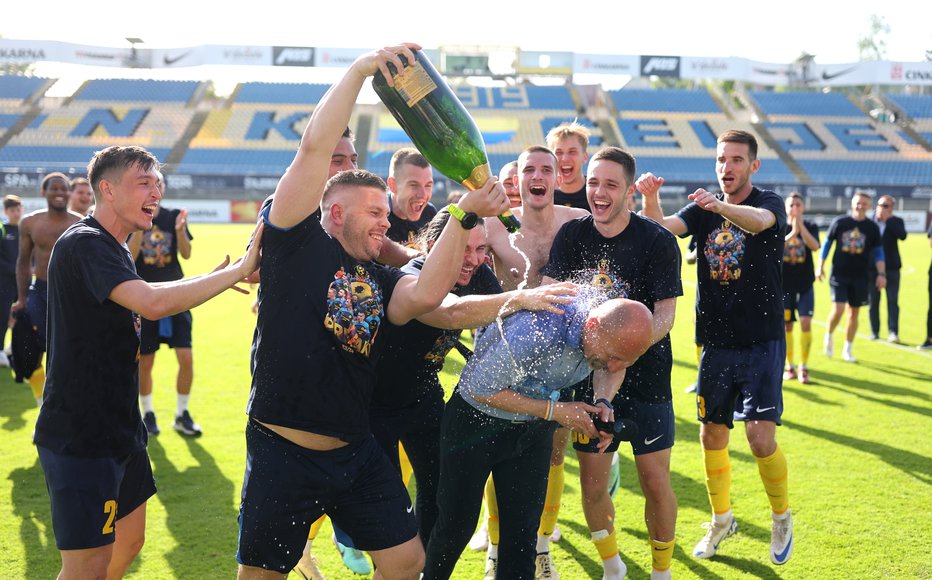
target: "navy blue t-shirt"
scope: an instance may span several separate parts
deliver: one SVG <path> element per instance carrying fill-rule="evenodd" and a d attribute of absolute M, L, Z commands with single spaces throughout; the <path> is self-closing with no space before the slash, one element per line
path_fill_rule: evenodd
<path fill-rule="evenodd" d="M 36 424 L 35 443 L 58 453 L 86 457 L 121 457 L 145 448 L 147 440 L 138 405 L 138 362 L 140 319 L 137 314 L 108 299 L 112 290 L 123 282 L 139 279 L 127 247 L 112 237 L 94 218 L 89 216 L 69 227 L 55 244 L 50 260 L 48 282 L 48 362 L 43 404 Z"/>
<path fill-rule="evenodd" d="M 443 393 L 438 377 L 446 356 L 458 340 L 462 330 L 445 330 L 432 327 L 413 319 L 402 327 L 388 323 L 386 327 L 387 344 L 378 365 L 378 382 L 372 399 L 372 412 L 377 413 L 411 407 L 431 398 L 438 397 L 442 399 Z M 456 286 L 451 292 L 457 296 L 499 294 L 503 291 L 491 268 L 484 264 L 475 271 L 471 280 L 465 287 Z M 401 271 L 419 276 L 425 257 L 418 257 L 409 262 Z"/>
<path fill-rule="evenodd" d="M 592 212 L 587 197 L 587 189 L 585 185 L 576 192 L 567 193 L 557 189 L 554 193 L 554 205 L 578 208 Z"/>
<path fill-rule="evenodd" d="M 582 285 L 589 285 L 604 292 L 609 299 L 625 298 L 642 302 L 653 312 L 655 302 L 683 295 L 680 274 L 680 252 L 675 237 L 667 230 L 652 220 L 630 212 L 630 223 L 619 235 L 606 239 L 596 228 L 591 215 L 569 221 L 560 228 L 553 243 L 548 264 L 540 271 L 545 275 L 560 281 L 572 281 Z M 672 366 L 672 355 L 669 334 L 657 342 L 628 369 L 619 393 L 650 403 L 671 401 L 670 377 Z"/>
<path fill-rule="evenodd" d="M 408 248 L 415 248 L 417 234 L 423 227 L 431 221 L 438 211 L 430 202 L 425 207 L 419 219 L 415 221 L 406 220 L 396 216 L 394 212 L 390 212 L 389 217 L 390 226 L 387 232 L 387 236 L 392 240 Z"/>
<path fill-rule="evenodd" d="M 836 244 L 832 260 L 832 276 L 844 278 L 867 278 L 870 263 L 875 261 L 874 256 L 875 247 L 882 246 L 882 241 L 878 225 L 869 219 L 857 220 L 849 215 L 836 217 L 831 223 L 826 235 L 827 240 Z"/>
<path fill-rule="evenodd" d="M 386 312 L 395 285 L 403 275 L 401 271 L 371 262 L 360 262 L 347 253 L 338 241 L 325 232 L 315 213 L 288 230 L 273 227 L 265 212 L 257 326 L 254 338 L 254 370 L 247 412 L 253 420 L 340 438 L 346 441 L 360 440 L 369 434 L 368 408 L 376 381 L 375 366 L 384 345 L 382 327 L 387 321 Z"/>
<path fill-rule="evenodd" d="M 741 347 L 761 342 L 784 339 L 782 267 L 786 221 L 784 199 L 774 192 L 755 188 L 741 204 L 770 211 L 776 218 L 774 226 L 757 234 L 752 234 L 741 229 L 722 216 L 691 203 L 677 213 L 687 226 L 687 231 L 682 237 L 696 235 L 697 246 L 696 344 L 729 347 Z M 721 201 L 725 194 L 717 194 Z"/>
<path fill-rule="evenodd" d="M 181 210 L 165 207 L 160 207 L 158 215 L 153 218 L 153 225 L 150 230 L 143 232 L 139 255 L 136 260 L 136 268 L 139 275 L 145 280 L 151 282 L 162 282 L 182 279 L 184 275 L 181 265 L 178 259 L 178 243 L 175 223 Z M 185 225 L 185 231 L 189 239 L 194 239 Z"/>
<path fill-rule="evenodd" d="M 783 256 L 783 284 L 784 292 L 793 293 L 799 293 L 809 290 L 812 286 L 815 280 L 812 252 L 805 244 L 801 235 L 798 234 L 789 240 L 785 240 Z M 815 239 L 819 241 L 819 232 L 818 227 L 815 223 L 803 220 L 803 225 Z M 792 228 L 789 224 L 785 228 L 784 236 L 789 234 Z"/>

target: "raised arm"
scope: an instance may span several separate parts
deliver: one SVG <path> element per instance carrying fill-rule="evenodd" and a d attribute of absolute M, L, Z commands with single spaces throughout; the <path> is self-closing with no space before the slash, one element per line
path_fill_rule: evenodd
<path fill-rule="evenodd" d="M 718 199 L 714 194 L 700 188 L 687 197 L 703 209 L 721 215 L 743 230 L 753 234 L 758 234 L 776 225 L 776 216 L 768 209 L 728 203 Z"/>
<path fill-rule="evenodd" d="M 269 214 L 269 221 L 277 227 L 288 228 L 298 224 L 319 208 L 325 184 L 328 178 L 331 153 L 346 129 L 359 93 L 366 79 L 379 71 L 393 84 L 387 65 L 390 61 L 399 71 L 404 67 L 399 55 L 405 56 L 409 62 L 414 62 L 413 49 L 420 49 L 419 45 L 406 43 L 398 46 L 388 47 L 371 52 L 357 58 L 342 79 L 329 89 L 315 108 L 304 131 L 295 157 L 278 184 Z"/>
<path fill-rule="evenodd" d="M 179 212 L 174 225 L 177 243 L 178 254 L 185 260 L 190 259 L 192 246 L 191 245 L 191 240 L 188 235 L 187 226 L 187 209 L 183 208 Z"/>
<path fill-rule="evenodd" d="M 664 178 L 655 176 L 651 173 L 644 173 L 636 181 L 636 190 L 642 194 L 642 214 L 662 225 L 673 234 L 679 236 L 687 233 L 687 227 L 684 221 L 676 216 L 664 216 L 659 197 L 659 191 L 664 182 Z"/>

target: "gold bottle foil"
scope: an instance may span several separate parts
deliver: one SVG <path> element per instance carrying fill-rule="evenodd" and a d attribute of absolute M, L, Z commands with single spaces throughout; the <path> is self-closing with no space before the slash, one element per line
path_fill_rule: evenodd
<path fill-rule="evenodd" d="M 491 170 L 489 164 L 484 164 L 473 169 L 469 177 L 461 183 L 470 191 L 479 189 L 491 176 Z"/>

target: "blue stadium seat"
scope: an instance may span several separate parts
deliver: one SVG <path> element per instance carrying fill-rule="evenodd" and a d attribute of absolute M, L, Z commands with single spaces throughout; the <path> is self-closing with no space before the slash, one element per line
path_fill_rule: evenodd
<path fill-rule="evenodd" d="M 864 117 L 864 113 L 844 95 L 839 93 L 750 91 L 748 92 L 766 115 L 774 115 L 813 116 L 836 117 Z"/>
<path fill-rule="evenodd" d="M 294 83 L 247 82 L 241 84 L 235 99 L 236 104 L 297 104 L 304 105 L 317 104 L 329 88 L 329 85 L 320 84 Z"/>
<path fill-rule="evenodd" d="M 662 90 L 640 89 L 621 89 L 608 92 L 619 114 L 629 111 L 649 111 L 695 113 L 721 113 L 721 110 L 706 90 L 666 89 Z"/>
<path fill-rule="evenodd" d="M 134 79 L 102 79 L 89 81 L 73 98 L 77 101 L 142 102 L 153 102 L 185 104 L 193 97 L 200 83 L 195 81 L 138 80 Z"/>
<path fill-rule="evenodd" d="M 40 88 L 47 82 L 47 78 L 20 76 L 0 75 L 0 100 L 17 100 L 21 101 L 30 98 Z"/>

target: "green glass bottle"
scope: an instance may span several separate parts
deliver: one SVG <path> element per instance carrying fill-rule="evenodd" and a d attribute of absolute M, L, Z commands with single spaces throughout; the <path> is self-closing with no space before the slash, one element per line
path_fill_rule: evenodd
<path fill-rule="evenodd" d="M 477 126 L 458 98 L 422 51 L 415 51 L 415 63 L 408 65 L 406 57 L 401 57 L 406 66 L 400 75 L 393 65 L 389 64 L 395 86 L 391 87 L 380 73 L 375 74 L 372 82 L 374 90 L 420 152 L 437 170 L 471 190 L 480 188 L 492 175 L 484 142 Z M 521 222 L 507 209 L 499 218 L 509 232 L 518 232 Z"/>

